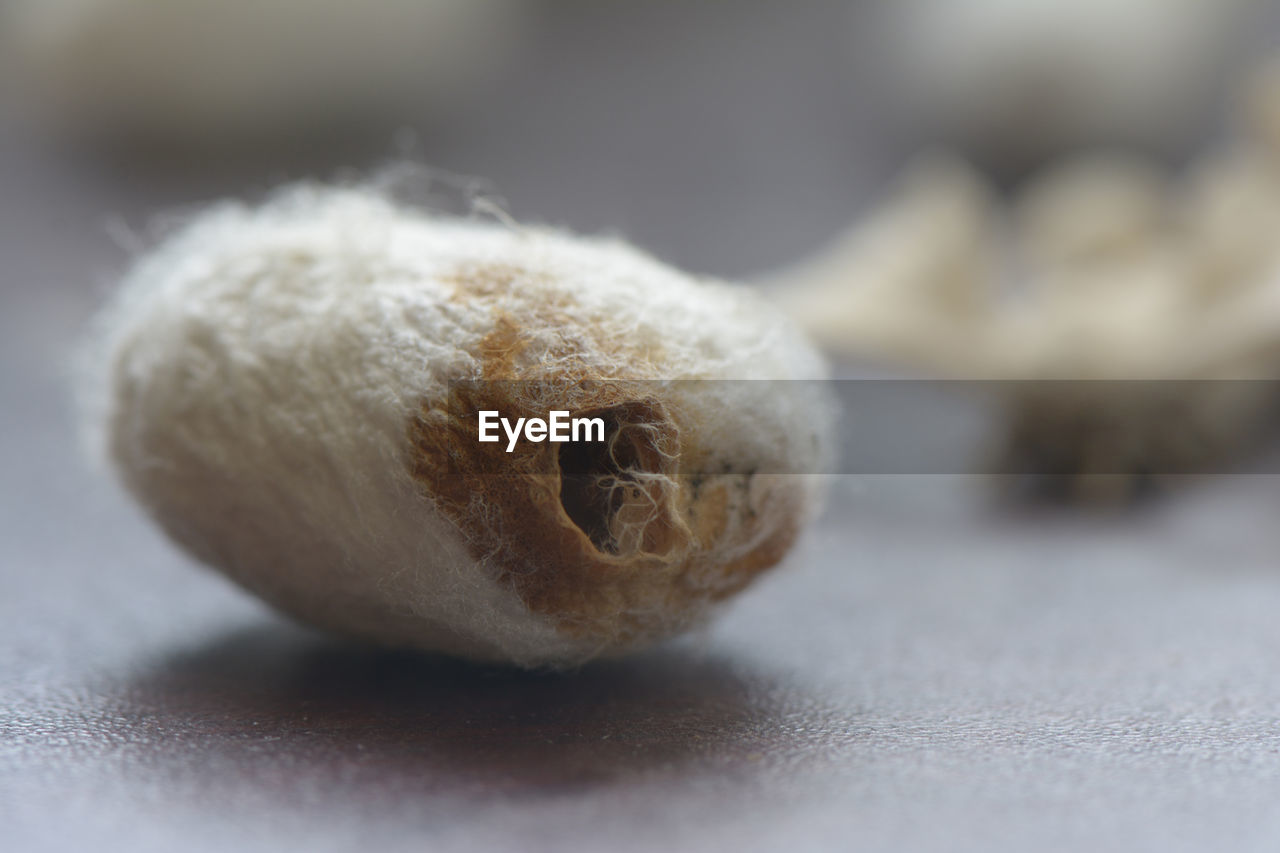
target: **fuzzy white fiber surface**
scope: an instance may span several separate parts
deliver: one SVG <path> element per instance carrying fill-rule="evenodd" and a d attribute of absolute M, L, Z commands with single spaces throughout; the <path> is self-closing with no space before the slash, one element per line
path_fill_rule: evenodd
<path fill-rule="evenodd" d="M 618 242 L 432 217 L 364 189 L 307 186 L 289 188 L 260 207 L 222 203 L 199 216 L 138 262 L 101 318 L 87 377 L 90 431 L 136 497 L 176 542 L 255 593 L 308 622 L 375 641 L 525 665 L 566 664 L 641 647 L 698 623 L 711 608 L 780 560 L 819 502 L 817 476 L 833 446 L 831 404 L 820 381 L 826 368 L 804 338 L 745 288 L 695 281 Z M 570 503 L 556 470 L 529 469 L 549 445 L 533 445 L 508 458 L 499 444 L 482 460 L 451 413 L 450 382 L 525 379 L 496 408 L 600 410 L 618 421 L 611 466 Z M 467 467 L 471 462 L 515 466 L 506 480 Z M 683 379 L 781 381 L 682 383 Z M 619 381 L 593 393 L 591 380 Z M 562 379 L 587 380 L 569 391 Z"/>

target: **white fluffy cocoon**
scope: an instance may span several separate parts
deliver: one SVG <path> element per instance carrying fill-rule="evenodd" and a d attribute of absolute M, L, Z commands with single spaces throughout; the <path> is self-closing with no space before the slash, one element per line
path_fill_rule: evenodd
<path fill-rule="evenodd" d="M 953 157 L 933 155 L 919 159 L 897 182 L 892 198 L 812 257 L 790 269 L 772 275 L 764 284 L 784 309 L 821 345 L 839 354 L 876 362 L 893 362 L 932 369 L 941 361 L 962 376 L 983 348 L 975 347 L 999 294 L 995 285 L 1000 259 L 995 245 L 999 234 L 994 191 L 975 170 Z"/>
<path fill-rule="evenodd" d="M 257 209 L 229 202 L 204 213 L 136 265 L 101 321 L 90 378 L 92 431 L 131 491 L 171 537 L 196 556 L 281 609 L 316 625 L 377 642 L 522 665 L 566 665 L 637 649 L 697 624 L 712 608 L 781 560 L 814 512 L 833 441 L 833 404 L 822 381 L 672 383 L 676 379 L 821 380 L 826 367 L 804 338 L 746 288 L 695 281 L 617 242 L 571 238 L 558 233 L 434 218 L 359 188 L 292 188 Z M 601 415 L 609 424 L 611 447 L 571 478 L 560 474 L 556 445 L 522 442 L 517 451 L 477 442 L 474 409 L 465 423 L 459 414 L 471 404 L 521 416 L 561 409 Z"/>
<path fill-rule="evenodd" d="M 521 23 L 521 0 L 185 0 L 0 0 L 0 36 L 12 80 L 45 120 L 73 131 L 201 142 L 260 138 L 348 120 L 414 114 L 460 96 L 509 46 Z"/>
<path fill-rule="evenodd" d="M 1118 153 L 1081 155 L 1048 169 L 1005 205 L 965 168 L 937 159 L 914 169 L 891 200 L 856 225 L 843 242 L 773 281 L 774 296 L 820 343 L 843 355 L 952 378 L 1001 380 L 1003 425 L 999 470 L 1050 475 L 1046 484 L 1086 501 L 1127 500 L 1160 475 L 1223 469 L 1275 433 L 1277 408 L 1273 382 L 1280 374 L 1280 119 L 1280 70 L 1272 63 L 1250 80 L 1239 102 L 1236 133 L 1182 176 L 1170 175 L 1153 163 Z"/>

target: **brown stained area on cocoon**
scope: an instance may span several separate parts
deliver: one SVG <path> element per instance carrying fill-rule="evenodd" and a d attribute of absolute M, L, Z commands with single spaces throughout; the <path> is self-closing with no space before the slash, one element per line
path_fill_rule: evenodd
<path fill-rule="evenodd" d="M 560 476 L 559 501 L 565 513 L 601 553 L 624 557 L 636 554 L 667 554 L 685 546 L 678 521 L 669 512 L 675 458 L 679 451 L 679 436 L 661 406 L 653 401 L 638 400 L 574 413 L 581 418 L 599 418 L 605 425 L 604 443 L 579 442 L 560 445 L 556 450 L 556 463 Z"/>
<path fill-rule="evenodd" d="M 411 424 L 412 474 L 434 505 L 459 528 L 475 558 L 494 571 L 499 582 L 512 588 L 531 611 L 552 618 L 562 632 L 616 647 L 643 644 L 688 624 L 711 602 L 728 598 L 782 559 L 798 534 L 799 501 L 795 490 L 780 489 L 763 500 L 786 502 L 768 513 L 773 529 L 767 528 L 762 515 L 746 508 L 753 477 L 740 473 L 693 475 L 680 472 L 682 435 L 675 418 L 644 380 L 603 380 L 583 354 L 583 344 L 618 348 L 626 344 L 593 339 L 593 331 L 567 320 L 560 305 L 550 302 L 517 318 L 502 314 L 475 353 L 482 366 L 482 381 L 453 384 L 448 401 L 428 401 Z M 510 454 L 506 442 L 479 443 L 477 411 L 498 410 L 505 418 L 546 417 L 552 409 L 569 411 L 572 417 L 602 417 L 606 426 L 605 444 L 518 443 Z M 466 271 L 458 277 L 458 299 L 484 299 L 516 286 L 521 271 L 502 268 Z M 565 329 L 549 349 L 534 330 Z"/>

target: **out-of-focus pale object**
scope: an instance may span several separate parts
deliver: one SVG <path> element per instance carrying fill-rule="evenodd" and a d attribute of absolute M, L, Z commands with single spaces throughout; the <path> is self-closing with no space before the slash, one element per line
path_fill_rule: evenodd
<path fill-rule="evenodd" d="M 258 139 L 372 118 L 414 116 L 460 96 L 508 50 L 520 23 L 520 0 L 98 0 L 0 0 L 0 38 L 10 75 L 26 105 L 42 119 L 64 129 L 110 136 L 176 138 L 185 142 L 218 142 L 228 139 Z"/>
<path fill-rule="evenodd" d="M 992 368 L 1008 378 L 998 470 L 1041 475 L 1040 484 L 1077 501 L 1112 503 L 1130 499 L 1148 483 L 1175 475 L 1223 470 L 1259 441 L 1273 424 L 1277 406 L 1273 383 L 1280 375 L 1280 263 L 1275 237 L 1280 231 L 1280 182 L 1258 139 L 1246 139 L 1195 169 L 1185 189 L 1176 188 L 1157 171 L 1137 160 L 1093 157 L 1067 163 L 1033 184 L 1016 206 L 1019 239 L 1012 249 L 1021 255 L 1032 305 L 1013 322 L 994 314 L 989 336 L 997 342 Z"/>
<path fill-rule="evenodd" d="M 1140 159 L 1099 155 L 1072 161 L 1047 173 L 1027 190 L 1016 209 L 1019 235 L 1029 259 L 1039 265 L 1079 267 L 1120 259 L 1150 250 L 1166 232 L 1169 213 L 1169 195 L 1166 181 L 1156 167 Z"/>
<path fill-rule="evenodd" d="M 1206 294 L 1214 295 L 1251 287 L 1280 267 L 1280 157 L 1280 58 L 1275 58 L 1258 70 L 1243 87 L 1238 120 L 1240 138 L 1232 140 L 1193 167 L 1179 210 L 1189 247 Z"/>
<path fill-rule="evenodd" d="M 1141 160 L 1117 155 L 1095 155 L 1065 162 L 1032 182 L 1012 206 L 1014 225 L 1011 252 L 1016 256 L 1027 308 L 1020 319 L 1030 323 L 1030 333 L 1007 338 L 1001 375 L 1050 371 L 1056 378 L 1107 375 L 1120 364 L 1146 372 L 1164 366 L 1142 362 L 1148 353 L 1158 358 L 1196 303 L 1191 269 L 1170 225 L 1171 193 L 1167 179 L 1157 168 Z"/>
<path fill-rule="evenodd" d="M 1032 160 L 1080 144 L 1136 144 L 1163 150 L 1186 139 L 1215 96 L 1222 75 L 1242 37 L 1258 0 L 896 0 L 885 5 L 878 50 L 885 50 L 891 98 L 928 134 L 984 154 Z"/>
<path fill-rule="evenodd" d="M 1275 57 L 1255 74 L 1244 93 L 1244 118 L 1248 133 L 1267 149 L 1276 162 L 1280 164 L 1280 57 Z"/>
<path fill-rule="evenodd" d="M 1280 159 L 1273 160 L 1266 151 L 1253 144 L 1236 146 L 1207 158 L 1194 169 L 1184 193 L 1181 213 L 1187 233 L 1187 246 L 1198 269 L 1200 283 L 1207 296 L 1228 293 L 1254 284 L 1272 269 L 1280 255 L 1277 232 L 1280 227 Z"/>
<path fill-rule="evenodd" d="M 834 351 L 944 377 L 989 380 L 1001 410 L 995 469 L 1003 473 L 1037 474 L 1041 483 L 1069 497 L 1093 502 L 1129 499 L 1148 480 L 1224 469 L 1274 428 L 1280 405 L 1274 384 L 1280 377 L 1280 78 L 1272 65 L 1247 86 L 1236 133 L 1179 181 L 1139 157 L 1097 153 L 1063 162 L 1033 181 L 1009 206 L 979 203 L 978 179 L 958 166 L 913 173 L 906 192 L 863 220 L 843 244 L 773 283 L 779 299 L 821 343 Z"/>
<path fill-rule="evenodd" d="M 859 223 L 813 259 L 773 276 L 767 284 L 787 309 L 823 345 L 834 352 L 876 360 L 895 360 L 932 367 L 941 353 L 961 349 L 990 311 L 997 260 L 993 194 L 978 174 L 957 159 L 933 155 L 918 162 L 908 171 L 884 209 Z"/>

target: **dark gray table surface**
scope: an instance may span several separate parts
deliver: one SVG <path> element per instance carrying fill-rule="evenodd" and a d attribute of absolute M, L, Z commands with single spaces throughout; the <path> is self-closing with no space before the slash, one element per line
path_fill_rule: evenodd
<path fill-rule="evenodd" d="M 1206 482 L 1134 514 L 1002 510 L 986 498 L 981 481 L 962 477 L 839 477 L 825 518 L 787 565 L 750 591 L 705 632 L 636 659 L 565 674 L 522 674 L 352 648 L 293 627 L 168 545 L 110 482 L 80 461 L 66 389 L 69 355 L 101 293 L 127 260 L 119 235 L 143 231 L 153 211 L 266 187 L 302 161 L 226 171 L 211 163 L 185 174 L 73 151 L 12 123 L 0 127 L 0 754 L 0 847 L 7 850 L 769 850 L 1275 850 L 1280 828 L 1280 479 L 1250 476 Z M 518 217 L 625 234 L 672 262 L 703 273 L 738 277 L 794 259 L 842 228 L 905 154 L 858 107 L 864 94 L 840 72 L 846 8 L 835 2 L 570 4 L 541 22 L 519 73 L 419 143 L 422 160 L 454 172 L 488 177 Z M 341 160 L 309 151 L 308 162 L 336 168 Z"/>

